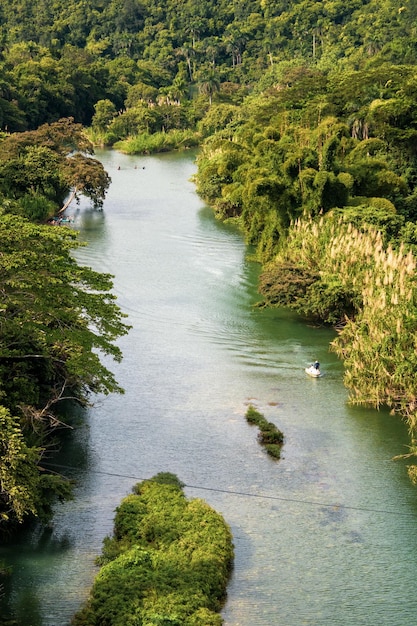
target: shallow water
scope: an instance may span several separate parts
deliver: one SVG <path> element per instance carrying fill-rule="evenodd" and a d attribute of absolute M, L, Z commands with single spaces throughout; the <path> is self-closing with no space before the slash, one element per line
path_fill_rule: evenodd
<path fill-rule="evenodd" d="M 392 461 L 393 456 L 406 450 L 407 434 L 403 424 L 386 413 L 349 407 L 342 383 L 342 366 L 328 350 L 333 331 L 311 328 L 286 311 L 254 309 L 258 267 L 247 260 L 244 242 L 235 228 L 219 223 L 196 195 L 190 179 L 195 170 L 192 153 L 135 158 L 105 151 L 98 154 L 113 180 L 103 212 L 95 212 L 85 205 L 73 210 L 75 225 L 89 245 L 76 253 L 81 262 L 115 275 L 114 290 L 133 330 L 119 342 L 125 356 L 122 364 L 110 364 L 126 394 L 97 398 L 74 435 L 70 435 L 59 460 L 77 481 L 76 500 L 57 507 L 52 530 L 23 538 L 15 545 L 1 548 L 0 556 L 14 565 L 11 601 L 24 626 L 65 626 L 83 601 L 96 571 L 93 561 L 100 551 L 103 537 L 111 532 L 114 509 L 136 482 L 162 471 L 174 472 L 186 485 L 187 496 L 203 498 L 224 515 L 233 530 L 236 559 L 223 616 L 226 626 L 348 626 L 400 626 L 416 622 L 415 571 L 417 552 L 417 494 L 408 481 L 404 464 Z M 246 423 L 245 412 L 251 403 L 286 434 L 282 461 L 271 460 L 257 442 L 257 430 Z M 317 357 L 325 375 L 317 380 L 305 376 L 304 367 Z"/>

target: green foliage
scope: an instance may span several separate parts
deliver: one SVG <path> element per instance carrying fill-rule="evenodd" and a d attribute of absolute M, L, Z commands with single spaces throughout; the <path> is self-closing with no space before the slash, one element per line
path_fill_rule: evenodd
<path fill-rule="evenodd" d="M 199 75 L 198 87 L 200 92 L 208 97 L 210 106 L 212 105 L 213 95 L 220 90 L 220 82 L 218 73 L 212 69 L 205 72 L 201 71 Z"/>
<path fill-rule="evenodd" d="M 318 269 L 306 267 L 295 261 L 287 261 L 280 258 L 280 262 L 270 262 L 264 269 L 260 276 L 259 289 L 264 298 L 262 306 L 282 306 L 289 307 L 298 306 L 298 303 L 303 300 L 309 286 L 314 284 L 319 278 L 319 273 Z"/>
<path fill-rule="evenodd" d="M 47 389 L 47 397 L 52 389 L 60 390 L 61 395 L 67 390 L 82 400 L 88 391 L 112 391 L 118 388 L 112 376 L 99 362 L 97 351 L 113 356 L 117 361 L 121 357 L 119 349 L 112 344 L 113 340 L 127 331 L 122 315 L 109 291 L 112 285 L 110 276 L 97 273 L 87 267 L 78 266 L 71 254 L 71 250 L 79 245 L 74 232 L 67 229 L 55 229 L 45 226 L 37 226 L 12 215 L 4 215 L 0 219 L 2 309 L 2 334 L 0 360 L 4 365 L 2 383 L 9 401 L 16 392 L 13 381 L 19 371 L 24 372 L 26 381 L 40 380 L 36 387 Z M 10 397 L 10 384 L 15 393 Z M 15 372 L 13 362 L 17 368 Z"/>
<path fill-rule="evenodd" d="M 102 205 L 110 180 L 101 163 L 89 156 L 93 151 L 92 146 L 85 136 L 81 126 L 73 123 L 73 119 L 63 119 L 52 124 L 45 124 L 35 131 L 14 134 L 6 137 L 0 143 L 0 193 L 6 197 L 19 200 L 20 212 L 27 210 L 26 216 L 31 219 L 36 218 L 40 221 L 62 209 L 65 198 L 70 194 L 65 206 L 73 199 L 83 195 L 90 198 L 96 208 Z M 42 210 L 42 197 L 44 205 Z"/>
<path fill-rule="evenodd" d="M 78 2 L 46 1 L 38 4 L 35 12 L 29 0 L 3 0 L 0 27 L 3 55 L 0 64 L 0 125 L 13 131 L 31 128 L 72 114 L 78 123 L 89 124 L 96 113 L 94 107 L 98 102 L 111 101 L 117 111 L 136 106 L 139 98 L 156 102 L 157 95 L 168 94 L 173 101 L 184 103 L 200 89 L 208 106 L 210 101 L 239 101 L 247 88 L 266 90 L 281 85 L 280 100 L 296 114 L 301 108 L 312 112 L 318 105 L 321 112 L 333 108 L 347 112 L 358 111 L 375 100 L 374 111 L 361 114 L 365 125 L 373 124 L 377 133 L 384 133 L 406 143 L 413 141 L 415 80 L 404 69 L 416 64 L 415 34 L 412 27 L 415 13 L 409 2 L 399 8 L 390 1 L 383 5 L 375 0 L 341 3 L 330 1 L 297 0 L 290 3 L 257 0 L 232 7 L 226 0 L 207 0 L 203 9 L 192 2 L 179 3 L 174 0 L 161 2 L 130 0 L 98 0 L 82 5 Z M 331 139 L 327 146 L 326 164 L 333 163 L 337 141 Z M 390 65 L 402 68 L 396 73 L 386 71 Z M 331 90 L 330 103 L 321 96 Z M 395 129 L 398 123 L 407 128 Z"/>
<path fill-rule="evenodd" d="M 239 109 L 236 105 L 220 103 L 221 104 L 215 104 L 211 106 L 203 118 L 198 124 L 198 129 L 202 134 L 204 136 L 209 136 L 218 131 L 221 131 L 234 121 L 239 118 Z"/>
<path fill-rule="evenodd" d="M 185 486 L 179 479 L 175 474 L 168 472 L 160 472 L 154 476 L 151 480 L 159 484 L 164 484 L 173 486 L 180 490 Z M 133 488 L 134 493 L 140 493 L 141 485 L 139 484 Z M 146 484 L 145 480 L 142 484 Z"/>
<path fill-rule="evenodd" d="M 417 400 L 414 381 L 417 364 L 414 350 L 417 313 L 415 305 L 415 272 L 416 262 L 412 250 L 404 245 L 403 238 L 407 232 L 412 245 L 415 225 L 403 226 L 403 220 L 389 210 L 378 210 L 372 207 L 355 207 L 346 212 L 330 214 L 319 220 L 300 220 L 291 227 L 284 245 L 275 259 L 266 269 L 260 282 L 268 304 L 286 304 L 306 316 L 333 324 L 340 323 L 339 332 L 331 347 L 345 363 L 345 383 L 351 393 L 351 402 L 376 407 L 386 405 L 406 418 L 410 430 L 412 455 L 417 438 Z M 285 286 L 290 283 L 292 277 L 297 288 L 292 290 L 292 298 L 285 299 Z M 302 274 L 308 268 L 308 280 L 297 280 L 298 275 Z M 410 467 L 411 478 L 417 476 L 415 469 Z M 378 230 L 371 226 L 372 222 L 376 223 Z M 287 283 L 281 281 L 287 276 Z"/>
<path fill-rule="evenodd" d="M 414 282 L 416 262 L 411 250 L 407 254 L 402 244 L 397 251 L 390 246 L 383 249 L 381 235 L 372 230 L 362 234 L 352 230 L 348 255 L 359 257 L 362 262 L 362 271 L 358 265 L 354 280 L 361 285 L 363 306 L 356 316 L 348 320 L 331 347 L 344 359 L 346 369 L 345 382 L 352 394 L 352 402 L 378 407 L 386 405 L 407 417 L 413 446 L 415 441 L 417 422 L 416 411 L 417 401 L 414 382 L 416 362 L 414 347 L 414 328 L 416 317 Z M 358 243 L 353 244 L 353 237 Z"/>
<path fill-rule="evenodd" d="M 56 205 L 53 201 L 49 201 L 45 196 L 35 193 L 28 193 L 19 198 L 18 201 L 7 208 L 5 206 L 5 212 L 12 212 L 28 219 L 29 221 L 37 223 L 45 223 L 54 213 L 56 209 Z"/>
<path fill-rule="evenodd" d="M 279 459 L 281 454 L 281 450 L 284 440 L 284 435 L 272 422 L 268 422 L 264 416 L 251 405 L 250 405 L 246 412 L 246 419 L 250 425 L 257 425 L 259 429 L 258 438 L 259 443 L 264 446 L 268 454 L 274 458 Z"/>
<path fill-rule="evenodd" d="M 246 414 L 246 418 L 248 422 L 248 423 L 258 425 L 261 423 L 264 418 L 263 417 L 252 405 L 250 405 L 247 410 Z"/>
<path fill-rule="evenodd" d="M 57 206 L 62 193 L 63 181 L 58 168 L 59 157 L 46 147 L 35 145 L 24 146 L 20 153 L 14 158 L 10 158 L 0 163 L 0 192 L 8 197 L 20 198 L 31 194 L 38 197 L 43 197 L 50 202 L 56 202 Z M 2 144 L 7 144 L 7 138 Z M 3 147 L 7 150 L 7 145 Z"/>
<path fill-rule="evenodd" d="M 0 517 L 2 522 L 8 521 L 11 516 L 20 523 L 26 515 L 36 513 L 37 505 L 36 499 L 39 495 L 39 487 L 40 479 L 37 465 L 41 456 L 41 450 L 36 448 L 29 448 L 25 443 L 18 418 L 12 416 L 6 408 L 0 406 Z"/>
<path fill-rule="evenodd" d="M 358 229 L 365 230 L 370 226 L 372 226 L 381 233 L 385 245 L 396 241 L 401 237 L 401 233 L 405 223 L 404 217 L 396 213 L 395 208 L 390 201 L 384 198 L 361 198 L 358 205 L 346 208 L 342 211 L 334 210 L 334 216 L 340 216 L 345 223 L 350 223 Z"/>
<path fill-rule="evenodd" d="M 187 500 L 183 494 L 181 484 L 177 477 L 171 474 L 159 474 L 155 478 L 136 485 L 133 494 L 124 499 L 116 512 L 114 536 L 105 540 L 103 564 L 91 591 L 90 597 L 85 606 L 75 617 L 72 623 L 76 626 L 91 626 L 105 623 L 111 626 L 121 626 L 138 623 L 152 625 L 221 626 L 222 620 L 218 613 L 224 600 L 233 557 L 233 546 L 230 531 L 223 519 L 202 500 Z"/>
<path fill-rule="evenodd" d="M 92 121 L 92 125 L 93 129 L 100 131 L 105 131 L 108 127 L 111 122 L 117 114 L 116 108 L 114 104 L 109 99 L 105 99 L 97 102 L 94 106 L 95 112 Z"/>
<path fill-rule="evenodd" d="M 199 135 L 191 131 L 185 131 L 175 130 L 173 131 L 150 134 L 146 133 L 141 134 L 124 141 L 119 141 L 114 144 L 114 148 L 128 154 L 146 154 L 162 152 L 188 148 L 197 146 L 199 142 Z"/>
<path fill-rule="evenodd" d="M 198 161 L 197 186 L 202 196 L 217 207 L 224 203 L 226 217 L 230 211 L 226 201 L 230 189 L 236 190 L 239 183 L 239 205 L 248 242 L 256 245 L 258 258 L 264 263 L 275 255 L 291 221 L 302 215 L 314 215 L 358 203 L 358 196 L 363 199 L 361 204 L 372 204 L 376 208 L 391 208 L 395 213 L 397 203 L 399 208 L 411 206 L 411 187 L 407 181 L 415 175 L 402 175 L 397 149 L 391 141 L 361 136 L 354 123 L 349 129 L 350 120 L 331 116 L 320 119 L 320 110 L 316 118 L 311 117 L 312 104 L 304 99 L 304 92 L 291 88 L 291 100 L 286 92 L 289 87 L 284 81 L 306 80 L 307 74 L 293 67 L 284 71 L 278 90 L 247 99 L 242 106 L 239 125 L 229 124 L 225 130 L 218 131 L 206 141 Z M 236 147 L 244 145 L 246 150 L 241 153 L 242 160 L 229 169 L 227 177 L 220 175 L 219 165 L 226 155 L 236 153 Z M 415 170 L 414 158 L 409 151 L 406 162 Z M 323 94 L 323 99 L 332 100 L 333 93 Z M 295 113 L 293 109 L 296 100 L 300 113 Z"/>
<path fill-rule="evenodd" d="M 356 312 L 355 305 L 355 299 L 356 293 L 351 291 L 339 277 L 338 275 L 329 275 L 310 285 L 306 290 L 304 298 L 298 302 L 297 310 L 301 315 L 305 315 L 309 318 L 319 322 L 323 322 L 327 324 L 336 325 L 344 320 L 346 315 L 352 315 Z"/>
<path fill-rule="evenodd" d="M 338 212 L 334 212 L 325 219 L 321 218 L 319 222 L 299 220 L 290 230 L 287 239 L 275 259 L 266 266 L 260 277 L 259 289 L 265 299 L 262 305 L 277 306 L 288 306 L 307 318 L 316 322 L 336 325 L 344 319 L 345 315 L 352 315 L 359 309 L 361 302 L 357 288 L 352 279 L 354 268 L 352 268 L 352 277 L 341 277 L 339 268 L 333 265 L 333 258 L 328 258 L 335 236 Z M 364 229 L 367 222 L 363 221 Z"/>
<path fill-rule="evenodd" d="M 49 445 L 56 428 L 63 425 L 58 416 L 58 407 L 64 399 L 86 404 L 90 393 L 122 391 L 111 372 L 103 364 L 101 358 L 106 355 L 120 361 L 121 353 L 114 341 L 129 330 L 111 292 L 111 275 L 100 274 L 77 264 L 71 252 L 80 245 L 73 230 L 39 225 L 68 205 L 71 200 L 82 194 L 90 198 L 95 206 L 101 206 L 110 181 L 101 163 L 90 157 L 92 145 L 84 135 L 82 127 L 71 119 L 63 119 L 51 124 L 45 124 L 36 130 L 0 136 L 0 298 L 1 320 L 0 355 L 0 395 L 4 422 L 0 430 L 4 437 L 0 451 L 0 527 L 21 522 L 33 515 L 46 520 L 51 514 L 52 503 L 57 499 L 69 499 L 72 485 L 62 477 L 48 473 L 39 466 L 45 447 Z M 69 193 L 66 205 L 61 205 Z"/>
<path fill-rule="evenodd" d="M 102 364 L 100 357 L 105 354 L 119 361 L 122 356 L 114 341 L 129 330 L 111 292 L 111 276 L 97 273 L 87 267 L 79 266 L 72 256 L 72 250 L 80 245 L 74 232 L 68 229 L 36 225 L 17 215 L 0 215 L 0 272 L 2 323 L 0 343 L 0 395 L 4 406 L 14 415 L 18 415 L 24 438 L 20 444 L 26 459 L 27 474 L 20 468 L 17 475 L 25 492 L 25 500 L 17 493 L 10 515 L 7 506 L 4 510 L 10 519 L 12 513 L 19 522 L 30 512 L 43 517 L 50 512 L 51 497 L 66 498 L 70 492 L 69 485 L 61 478 L 38 473 L 37 465 L 41 456 L 41 450 L 23 442 L 35 441 L 41 444 L 60 423 L 57 417 L 57 407 L 66 398 L 84 404 L 91 392 L 108 393 L 121 390 L 111 372 Z"/>
<path fill-rule="evenodd" d="M 40 447 L 30 446 L 26 443 L 20 419 L 12 416 L 9 410 L 0 405 L 0 528 L 3 530 L 16 523 L 21 523 L 29 517 L 36 516 L 45 521 L 51 516 L 51 503 L 57 499 L 70 499 L 72 492 L 72 487 L 68 480 L 58 475 L 40 471 L 40 464 L 44 452 Z"/>

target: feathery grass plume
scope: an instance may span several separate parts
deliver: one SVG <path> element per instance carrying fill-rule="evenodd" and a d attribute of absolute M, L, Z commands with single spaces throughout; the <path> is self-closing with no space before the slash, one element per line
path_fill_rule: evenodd
<path fill-rule="evenodd" d="M 415 334 L 417 315 L 415 278 L 416 260 L 411 250 L 407 252 L 402 244 L 397 250 L 390 246 L 384 249 L 382 234 L 371 227 L 364 227 L 360 231 L 350 223 L 335 220 L 328 214 L 315 221 L 311 218 L 300 218 L 290 229 L 288 241 L 282 248 L 275 262 L 279 263 L 288 258 L 299 266 L 316 268 L 321 282 L 325 284 L 336 276 L 345 289 L 351 290 L 361 304 L 355 314 L 347 317 L 344 326 L 330 346 L 345 363 L 345 383 L 350 392 L 350 399 L 352 403 L 378 407 L 385 405 L 406 418 L 413 438 L 417 441 L 417 390 L 415 384 L 415 373 L 417 369 L 417 344 Z"/>

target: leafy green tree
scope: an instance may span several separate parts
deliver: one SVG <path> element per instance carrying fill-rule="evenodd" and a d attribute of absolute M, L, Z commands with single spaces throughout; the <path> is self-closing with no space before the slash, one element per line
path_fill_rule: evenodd
<path fill-rule="evenodd" d="M 11 132 L 21 131 L 26 129 L 26 123 L 24 111 L 20 109 L 17 100 L 18 93 L 13 83 L 13 79 L 2 63 L 0 61 L 0 128 L 6 131 Z"/>
<path fill-rule="evenodd" d="M 6 197 L 18 199 L 31 194 L 35 196 L 42 196 L 46 199 L 57 203 L 59 198 L 65 193 L 63 177 L 59 170 L 60 156 L 45 146 L 30 145 L 22 148 L 16 158 L 12 158 L 0 163 L 0 190 Z"/>
<path fill-rule="evenodd" d="M 116 106 L 108 99 L 103 100 L 99 100 L 94 106 L 95 112 L 92 121 L 92 127 L 102 132 L 106 130 L 111 122 L 117 114 Z"/>
<path fill-rule="evenodd" d="M 150 85 L 146 84 L 142 82 L 138 82 L 128 88 L 127 96 L 125 100 L 125 104 L 127 108 L 132 108 L 137 106 L 142 103 L 151 104 L 149 103 L 155 104 L 157 100 L 158 93 L 158 89 Z"/>
<path fill-rule="evenodd" d="M 91 199 L 96 208 L 102 205 L 110 180 L 101 163 L 89 156 L 93 150 L 92 145 L 85 136 L 81 125 L 75 124 L 72 119 L 64 119 L 54 123 L 41 126 L 38 130 L 15 134 L 5 137 L 0 143 L 0 190 L 4 196 L 18 200 L 31 195 L 44 197 L 46 202 L 45 206 L 52 206 L 55 212 L 62 212 L 72 200 L 81 194 Z"/>
<path fill-rule="evenodd" d="M 157 132 L 161 127 L 161 117 L 159 107 L 150 107 L 146 104 L 141 102 L 114 118 L 108 129 L 109 135 L 114 137 L 114 140 L 123 139 L 129 136 L 137 135 L 145 132 L 152 133 Z"/>
<path fill-rule="evenodd" d="M 99 161 L 90 157 L 87 157 L 81 153 L 78 153 L 66 158 L 63 164 L 63 171 L 65 183 L 65 190 L 70 192 L 69 197 L 58 212 L 63 213 L 72 201 L 82 195 L 83 195 L 91 200 L 94 208 L 98 208 L 102 207 L 106 192 L 110 183 L 110 178 Z"/>
<path fill-rule="evenodd" d="M 64 209 L 63 200 L 69 194 L 68 202 L 79 193 L 89 197 L 97 207 L 101 205 L 110 180 L 101 164 L 90 156 L 92 146 L 85 136 L 82 127 L 68 118 L 52 124 L 45 124 L 37 130 L 2 136 L 0 143 L 0 188 L 3 197 L 0 201 L 0 296 L 1 322 L 0 355 L 0 464 L 0 524 L 19 522 L 33 515 L 43 518 L 51 514 L 51 503 L 54 498 L 69 498 L 71 486 L 63 477 L 49 474 L 40 467 L 44 449 L 56 428 L 63 425 L 59 417 L 59 407 L 63 400 L 85 404 L 92 392 L 108 393 L 122 391 L 112 373 L 102 363 L 101 356 L 111 356 L 117 361 L 121 359 L 121 352 L 113 342 L 129 330 L 111 292 L 112 284 L 111 277 L 78 265 L 71 252 L 80 245 L 74 230 L 38 225 L 32 222 L 43 222 L 50 213 Z"/>
<path fill-rule="evenodd" d="M 213 104 L 207 112 L 202 120 L 198 124 L 198 129 L 206 136 L 212 135 L 216 132 L 224 129 L 235 118 L 239 117 L 239 109 L 237 106 L 229 104 Z"/>
<path fill-rule="evenodd" d="M 99 354 L 105 354 L 119 361 L 122 353 L 112 342 L 125 333 L 128 329 L 110 291 L 112 285 L 110 276 L 95 272 L 89 268 L 78 265 L 71 254 L 72 249 L 80 245 L 74 232 L 69 229 L 35 225 L 11 214 L 0 217 L 1 279 L 2 334 L 0 344 L 0 390 L 9 409 L 23 413 L 30 422 L 38 420 L 40 424 L 44 421 L 50 426 L 54 421 L 54 407 L 65 398 L 72 398 L 84 404 L 90 392 L 102 392 L 121 391 L 112 374 L 100 361 Z"/>
<path fill-rule="evenodd" d="M 78 265 L 71 251 L 80 245 L 73 230 L 36 225 L 17 215 L 2 215 L 0 219 L 0 245 L 2 252 L 0 260 L 1 325 L 0 354 L 0 396 L 4 407 L 0 407 L 0 518 L 5 522 L 21 522 L 28 516 L 47 517 L 51 512 L 51 501 L 55 498 L 69 498 L 71 486 L 63 477 L 48 474 L 40 468 L 44 447 L 55 429 L 63 426 L 59 413 L 59 405 L 65 400 L 85 404 L 91 392 L 122 392 L 113 375 L 101 362 L 101 356 L 107 355 L 119 361 L 122 352 L 112 343 L 128 329 L 111 293 L 111 277 Z"/>
<path fill-rule="evenodd" d="M 41 449 L 33 447 L 28 447 L 24 439 L 18 418 L 14 418 L 6 408 L 0 405 L 0 528 L 11 518 L 21 522 L 27 514 L 35 514 L 37 509 L 36 499 L 39 494 L 40 477 L 37 465 L 41 457 Z"/>

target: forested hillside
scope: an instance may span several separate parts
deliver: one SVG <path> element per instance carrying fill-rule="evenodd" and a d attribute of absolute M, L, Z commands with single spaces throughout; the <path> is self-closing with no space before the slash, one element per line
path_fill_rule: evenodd
<path fill-rule="evenodd" d="M 67 495 L 63 483 L 39 473 L 45 439 L 57 425 L 56 405 L 67 395 L 83 403 L 90 391 L 119 389 L 110 372 L 101 366 L 96 350 L 121 358 L 112 341 L 127 330 L 110 293 L 111 279 L 77 267 L 69 253 L 77 243 L 72 234 L 52 231 L 44 222 L 64 208 L 65 199 L 83 193 L 99 207 L 109 183 L 82 130 L 83 124 L 94 141 L 135 151 L 151 149 L 151 137 L 159 137 L 158 149 L 200 142 L 197 188 L 222 219 L 235 219 L 263 266 L 260 288 L 267 306 L 287 305 L 314 322 L 335 325 L 341 330 L 333 347 L 346 364 L 346 380 L 354 401 L 378 407 L 384 403 L 408 418 L 412 454 L 415 448 L 417 414 L 415 329 L 417 310 L 414 274 L 417 239 L 417 4 L 409 0 L 294 1 L 280 0 L 215 1 L 77 0 L 3 0 L 0 9 L 0 202 L 2 339 L 0 358 L 2 492 L 0 502 L 0 521 L 19 521 L 48 507 L 44 494 Z M 49 294 L 45 284 L 55 285 Z"/>
<path fill-rule="evenodd" d="M 55 121 L 60 117 L 73 116 L 77 122 L 90 124 L 97 101 L 110 99 L 115 112 L 130 108 L 139 109 L 130 121 L 130 131 L 146 125 L 143 103 L 184 103 L 199 91 L 208 94 L 219 92 L 227 99 L 247 91 L 241 88 L 252 88 L 259 79 L 273 83 L 275 74 L 271 70 L 284 60 L 316 67 L 322 71 L 363 69 L 384 63 L 415 64 L 417 37 L 415 25 L 417 8 L 411 0 L 400 1 L 354 0 L 347 2 L 325 0 L 318 2 L 312 0 L 284 1 L 251 0 L 230 3 L 225 0 L 200 2 L 196 1 L 108 0 L 76 1 L 44 0 L 34 3 L 29 0 L 3 0 L 0 9 L 0 39 L 2 52 L 0 70 L 0 126 L 12 131 L 36 128 L 41 123 Z M 180 127 L 194 123 L 204 112 L 195 104 L 186 108 L 182 115 L 166 106 L 160 113 L 165 119 L 165 127 Z M 163 127 L 163 120 L 150 119 L 147 126 Z"/>

